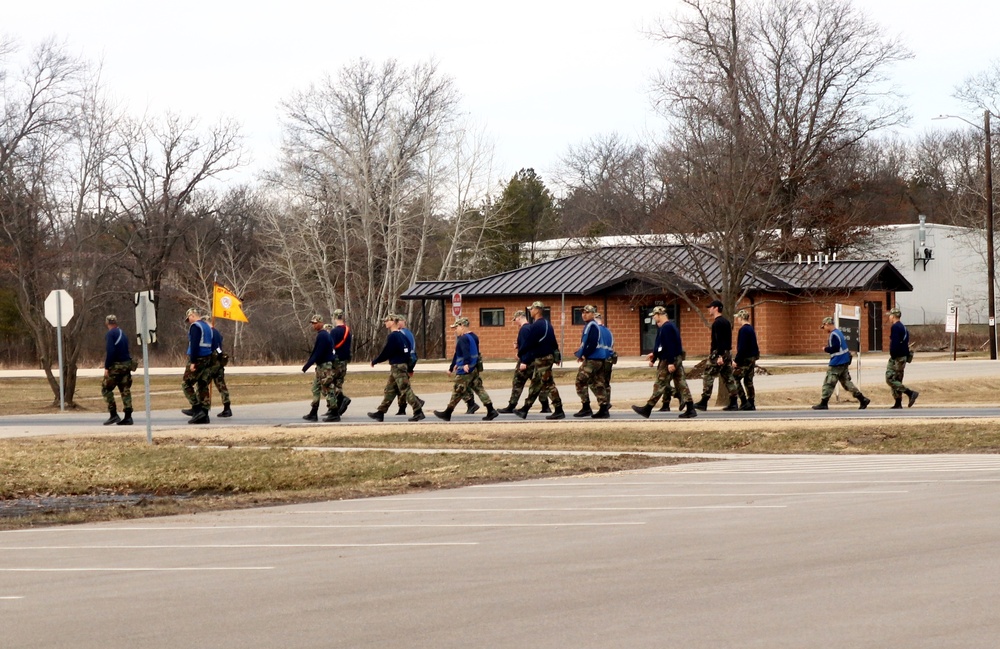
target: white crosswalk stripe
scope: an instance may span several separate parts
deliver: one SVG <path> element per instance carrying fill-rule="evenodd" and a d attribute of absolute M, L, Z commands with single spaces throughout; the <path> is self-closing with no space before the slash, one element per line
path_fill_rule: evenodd
<path fill-rule="evenodd" d="M 645 469 L 641 473 L 682 473 L 715 474 L 750 473 L 779 473 L 783 474 L 806 473 L 812 474 L 821 473 L 903 473 L 913 471 L 929 472 L 972 473 L 1000 472 L 1000 455 L 866 455 L 857 456 L 784 456 L 733 458 L 718 461 L 693 463 Z"/>

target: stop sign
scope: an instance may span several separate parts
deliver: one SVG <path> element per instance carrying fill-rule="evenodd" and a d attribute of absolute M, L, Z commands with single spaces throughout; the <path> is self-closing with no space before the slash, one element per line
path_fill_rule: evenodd
<path fill-rule="evenodd" d="M 53 327 L 62 327 L 67 325 L 74 315 L 74 304 L 73 299 L 66 290 L 52 290 L 44 301 L 44 312 L 46 318 Z"/>
<path fill-rule="evenodd" d="M 457 318 L 461 316 L 462 308 L 462 297 L 460 293 L 457 292 L 452 295 L 452 312 L 454 317 Z"/>

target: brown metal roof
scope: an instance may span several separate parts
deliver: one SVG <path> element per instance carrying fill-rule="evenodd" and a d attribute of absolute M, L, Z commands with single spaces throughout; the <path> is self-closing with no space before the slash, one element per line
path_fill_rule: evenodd
<path fill-rule="evenodd" d="M 564 294 L 583 296 L 609 292 L 633 281 L 669 287 L 675 292 L 707 291 L 707 287 L 718 288 L 721 284 L 722 271 L 714 254 L 709 250 L 695 246 L 654 246 L 605 247 L 583 252 L 476 280 L 417 282 L 403 293 L 402 299 L 448 299 L 456 291 L 470 297 L 559 295 Z M 792 292 L 824 290 L 884 290 L 909 291 L 913 288 L 887 260 L 836 261 L 825 264 L 761 263 L 744 278 L 743 285 L 750 290 Z"/>

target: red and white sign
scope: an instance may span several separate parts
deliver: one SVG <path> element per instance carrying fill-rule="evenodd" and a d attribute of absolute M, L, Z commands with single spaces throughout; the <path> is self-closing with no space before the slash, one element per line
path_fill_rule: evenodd
<path fill-rule="evenodd" d="M 452 295 L 452 312 L 454 317 L 457 318 L 461 316 L 462 310 L 462 297 L 460 293 L 457 292 Z"/>

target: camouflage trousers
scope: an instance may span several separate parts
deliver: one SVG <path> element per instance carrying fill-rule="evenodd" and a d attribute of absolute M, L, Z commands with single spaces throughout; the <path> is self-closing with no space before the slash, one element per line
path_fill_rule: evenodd
<path fill-rule="evenodd" d="M 319 363 L 315 365 L 315 374 L 311 389 L 312 397 L 311 406 L 318 406 L 322 398 L 326 400 L 327 404 L 330 409 L 335 409 L 337 403 L 336 392 L 332 388 L 334 380 L 333 371 L 333 363 L 327 362 L 325 363 Z"/>
<path fill-rule="evenodd" d="M 847 391 L 860 400 L 862 393 L 852 382 L 849 369 L 849 364 L 834 366 L 829 366 L 827 372 L 822 388 L 821 397 L 823 400 L 827 400 L 832 396 L 834 389 L 839 382 L 844 388 Z"/>
<path fill-rule="evenodd" d="M 738 391 L 737 384 L 733 374 L 731 354 L 728 351 L 721 354 L 711 356 L 703 375 L 703 385 L 702 398 L 707 401 L 711 397 L 713 390 L 716 377 L 720 377 L 720 384 L 724 385 L 727 391 L 729 397 L 737 396 Z M 721 365 L 717 362 L 720 357 L 723 360 Z"/>
<path fill-rule="evenodd" d="M 225 369 L 221 364 L 216 364 L 214 373 L 212 379 L 212 381 L 221 399 L 223 404 L 230 404 L 230 396 L 225 378 Z"/>
<path fill-rule="evenodd" d="M 132 363 L 130 362 L 120 362 L 112 364 L 103 380 L 101 394 L 107 403 L 109 410 L 116 407 L 114 390 L 118 389 L 122 397 L 123 409 L 132 410 L 132 399 L 131 395 L 132 377 L 130 368 Z"/>
<path fill-rule="evenodd" d="M 336 402 L 339 403 L 343 395 L 343 386 L 346 376 L 348 365 L 347 361 L 334 360 L 332 364 L 332 379 L 331 390 L 335 392 Z"/>
<path fill-rule="evenodd" d="M 199 406 L 209 410 L 211 403 L 211 398 L 209 388 L 215 369 L 215 363 L 212 356 L 204 356 L 197 359 L 194 364 L 195 368 L 193 371 L 190 364 L 186 365 L 182 381 L 183 392 L 192 407 Z"/>
<path fill-rule="evenodd" d="M 562 408 L 562 403 L 558 390 L 555 384 L 552 371 L 554 363 L 554 355 L 552 354 L 535 359 L 528 369 L 532 372 L 530 385 L 524 408 L 529 409 L 534 404 L 535 400 L 543 396 L 547 397 L 553 408 Z"/>
<path fill-rule="evenodd" d="M 604 360 L 587 359 L 581 363 L 575 382 L 576 391 L 584 406 L 590 404 L 589 391 L 593 392 L 598 403 L 603 406 L 609 402 L 609 397 L 607 391 L 606 368 L 611 366 Z"/>
<path fill-rule="evenodd" d="M 452 395 L 447 407 L 449 410 L 453 410 L 460 400 L 469 400 L 474 392 L 486 407 L 492 407 L 492 402 L 482 383 L 477 371 L 474 370 L 468 374 L 456 375 L 453 388 Z"/>
<path fill-rule="evenodd" d="M 647 402 L 647 406 L 654 407 L 661 397 L 668 404 L 673 395 L 670 384 L 673 380 L 674 391 L 681 399 L 682 404 L 693 401 L 686 379 L 682 358 L 678 356 L 673 363 L 675 367 L 673 372 L 669 371 L 670 360 L 666 359 L 660 360 L 657 365 L 657 374 L 652 394 Z"/>
<path fill-rule="evenodd" d="M 733 375 L 736 382 L 738 392 L 738 396 L 741 401 L 755 399 L 755 388 L 753 383 L 756 366 L 757 356 L 743 360 L 733 371 Z"/>
<path fill-rule="evenodd" d="M 907 357 L 889 358 L 886 369 L 885 376 L 886 384 L 891 388 L 893 399 L 900 399 L 907 390 L 906 386 L 902 383 L 907 362 Z"/>
<path fill-rule="evenodd" d="M 419 399 L 411 389 L 409 378 L 409 365 L 405 363 L 391 365 L 390 372 L 384 391 L 384 397 L 377 410 L 383 413 L 387 412 L 394 399 L 398 396 L 402 396 L 415 412 L 421 410 L 424 402 Z"/>
<path fill-rule="evenodd" d="M 520 370 L 520 362 L 515 367 L 515 371 L 512 383 L 512 389 L 509 404 L 516 405 L 520 398 L 525 385 L 529 382 L 532 376 L 533 370 L 532 366 L 528 366 L 524 371 Z M 539 395 L 539 400 L 544 409 L 549 407 L 548 395 L 545 392 Z"/>
<path fill-rule="evenodd" d="M 611 357 L 608 358 L 605 362 L 605 370 L 604 374 L 605 382 L 605 387 L 608 401 L 610 404 L 611 398 L 611 378 L 614 367 L 618 361 L 618 357 L 617 353 L 613 352 Z"/>

